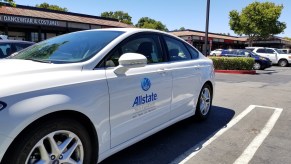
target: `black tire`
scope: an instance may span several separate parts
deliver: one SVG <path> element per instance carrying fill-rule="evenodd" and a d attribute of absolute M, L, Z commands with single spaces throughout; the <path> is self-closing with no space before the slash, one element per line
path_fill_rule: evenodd
<path fill-rule="evenodd" d="M 254 66 L 253 67 L 254 70 L 262 70 L 262 67 L 260 62 L 255 62 Z"/>
<path fill-rule="evenodd" d="M 68 131 L 74 133 L 80 140 L 82 144 L 84 157 L 83 164 L 91 164 L 93 159 L 92 154 L 91 140 L 89 134 L 85 129 L 87 129 L 82 124 L 75 120 L 64 118 L 56 118 L 56 119 L 40 121 L 27 129 L 19 136 L 15 140 L 9 148 L 5 154 L 1 164 L 24 164 L 32 150 L 35 145 L 42 139 L 49 134 L 58 131 Z"/>
<path fill-rule="evenodd" d="M 211 86 L 209 84 L 205 84 L 202 88 L 199 95 L 198 101 L 196 107 L 196 111 L 194 117 L 197 121 L 201 121 L 206 119 L 208 117 L 211 110 L 212 104 L 212 100 L 213 92 Z M 209 100 L 209 107 L 207 112 L 205 112 L 201 111 L 201 103 L 203 100 L 202 96 L 204 91 L 205 91 L 205 89 L 209 91 L 209 97 L 210 95 L 208 102 Z"/>
<path fill-rule="evenodd" d="M 281 59 L 280 61 L 279 59 L 278 65 L 282 67 L 287 67 L 289 63 L 288 62 L 286 59 Z"/>

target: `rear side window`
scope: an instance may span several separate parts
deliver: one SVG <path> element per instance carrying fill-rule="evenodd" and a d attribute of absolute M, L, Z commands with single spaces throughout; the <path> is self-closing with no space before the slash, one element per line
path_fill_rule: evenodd
<path fill-rule="evenodd" d="M 266 49 L 266 53 L 273 54 L 275 51 L 271 49 Z"/>
<path fill-rule="evenodd" d="M 167 47 L 168 52 L 169 56 L 169 60 L 172 61 L 190 60 L 191 60 L 191 56 L 189 52 L 183 43 L 183 42 L 180 41 L 176 39 L 170 37 L 164 36 Z"/>
<path fill-rule="evenodd" d="M 266 53 L 266 50 L 261 48 L 262 49 L 259 49 L 255 52 L 260 53 Z"/>
<path fill-rule="evenodd" d="M 190 52 L 193 59 L 197 59 L 199 56 L 199 52 L 195 50 L 195 49 L 190 46 L 186 44 L 187 47 L 189 51 Z"/>

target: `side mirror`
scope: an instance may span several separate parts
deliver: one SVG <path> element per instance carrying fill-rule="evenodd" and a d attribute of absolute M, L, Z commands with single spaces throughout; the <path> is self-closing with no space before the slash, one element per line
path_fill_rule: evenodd
<path fill-rule="evenodd" d="M 147 62 L 147 58 L 143 55 L 136 53 L 125 53 L 119 58 L 118 63 L 119 61 L 119 66 L 115 68 L 114 73 L 119 74 L 124 74 L 128 69 L 133 68 L 142 67 L 146 66 Z"/>

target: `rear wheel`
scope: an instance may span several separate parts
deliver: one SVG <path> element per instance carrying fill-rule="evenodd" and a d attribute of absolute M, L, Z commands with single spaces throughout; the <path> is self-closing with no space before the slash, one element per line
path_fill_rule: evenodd
<path fill-rule="evenodd" d="M 74 120 L 68 119 L 55 119 L 42 122 L 35 127 L 30 129 L 20 137 L 18 139 L 9 149 L 2 162 L 6 164 L 20 164 L 51 163 L 56 164 L 60 163 L 77 164 L 89 164 L 92 156 L 92 151 L 90 137 L 84 126 L 78 122 Z"/>
<path fill-rule="evenodd" d="M 207 118 L 210 112 L 212 104 L 212 90 L 209 84 L 205 84 L 202 88 L 202 89 L 199 96 L 198 102 L 196 107 L 195 118 L 198 120 L 203 120 Z"/>
<path fill-rule="evenodd" d="M 288 66 L 288 61 L 285 59 L 281 59 L 282 60 L 279 60 L 278 64 L 280 65 L 278 66 L 284 67 Z"/>

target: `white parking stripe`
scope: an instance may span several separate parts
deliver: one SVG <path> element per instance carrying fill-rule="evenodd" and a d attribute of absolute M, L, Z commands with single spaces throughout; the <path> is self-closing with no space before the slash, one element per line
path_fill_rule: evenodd
<path fill-rule="evenodd" d="M 275 111 L 268 121 L 264 128 L 261 131 L 254 139 L 251 143 L 244 151 L 240 157 L 233 163 L 236 164 L 245 164 L 249 163 L 249 162 L 253 157 L 255 153 L 260 146 L 268 135 L 276 123 L 280 116 L 283 110 L 284 109 L 279 108 L 275 108 L 274 107 Z M 263 108 L 265 108 L 264 106 Z"/>
<path fill-rule="evenodd" d="M 254 105 L 250 105 L 249 107 L 242 112 L 235 118 L 228 123 L 225 128 L 223 128 L 218 131 L 214 135 L 207 138 L 188 150 L 188 151 L 178 157 L 173 161 L 172 160 L 171 164 L 175 164 L 179 163 L 180 164 L 184 164 L 198 153 L 204 148 L 207 146 L 232 127 L 236 124 L 249 113 L 254 109 L 257 107 L 271 109 L 275 109 L 275 111 L 264 128 L 259 135 L 255 138 L 247 149 L 251 149 L 249 150 L 245 150 L 244 152 L 238 160 L 240 160 L 244 159 L 246 161 L 250 161 L 257 149 L 262 143 L 263 141 L 269 133 L 278 119 L 283 109 L 279 108 L 260 106 Z M 252 151 L 253 153 L 254 154 L 250 153 L 249 155 L 248 151 Z M 238 161 L 238 163 L 243 163 L 243 160 L 242 162 Z"/>
<path fill-rule="evenodd" d="M 216 139 L 220 136 L 225 132 L 236 124 L 250 112 L 257 106 L 253 105 L 250 105 L 249 107 L 242 112 L 235 118 L 228 123 L 225 128 L 223 128 L 216 132 L 216 134 L 207 138 L 196 145 L 188 150 L 188 151 L 176 158 L 171 164 L 176 164 L 178 163 L 183 164 L 185 163 L 193 157 L 200 151 Z"/>

